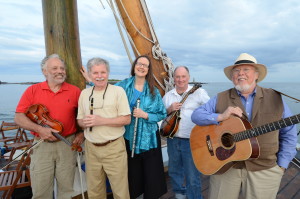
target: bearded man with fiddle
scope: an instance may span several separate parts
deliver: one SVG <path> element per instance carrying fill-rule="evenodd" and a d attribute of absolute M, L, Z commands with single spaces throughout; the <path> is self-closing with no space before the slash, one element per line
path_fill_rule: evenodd
<path fill-rule="evenodd" d="M 175 198 L 180 199 L 187 198 L 200 199 L 202 198 L 201 191 L 201 185 L 200 172 L 196 168 L 193 161 L 190 146 L 190 135 L 192 128 L 196 125 L 191 122 L 191 115 L 194 109 L 205 103 L 210 99 L 206 91 L 198 86 L 195 90 L 192 86 L 188 85 L 190 78 L 189 69 L 184 66 L 178 66 L 174 72 L 174 76 L 175 88 L 164 95 L 163 101 L 169 115 L 179 110 L 179 123 L 178 129 L 174 137 L 167 140 L 167 149 L 169 158 L 168 173 L 171 179 L 172 189 L 175 194 Z M 187 99 L 183 104 L 182 101 L 183 98 Z"/>
<path fill-rule="evenodd" d="M 41 68 L 46 80 L 46 81 L 30 86 L 23 94 L 16 109 L 15 122 L 21 127 L 30 131 L 34 136 L 34 143 L 38 142 L 42 139 L 44 141 L 32 150 L 30 168 L 31 183 L 33 195 L 33 199 L 53 199 L 54 179 L 56 177 L 57 185 L 57 198 L 62 199 L 70 199 L 73 192 L 73 186 L 76 162 L 76 153 L 72 151 L 70 146 L 58 139 L 52 134 L 59 133 L 69 142 L 78 145 L 83 142 L 84 138 L 82 131 L 77 133 L 76 122 L 76 115 L 78 104 L 78 100 L 81 92 L 79 88 L 65 82 L 66 76 L 66 71 L 64 62 L 57 54 L 53 54 L 44 58 L 41 63 Z M 26 114 L 29 108 L 36 104 L 41 104 L 47 108 L 49 114 L 49 118 L 53 118 L 61 123 L 63 127 L 62 132 L 58 132 L 53 126 L 37 124 L 29 119 Z"/>

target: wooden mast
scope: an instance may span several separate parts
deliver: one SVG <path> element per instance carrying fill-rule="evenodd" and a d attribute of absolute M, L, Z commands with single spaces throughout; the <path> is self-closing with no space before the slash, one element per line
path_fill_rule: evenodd
<path fill-rule="evenodd" d="M 82 63 L 80 51 L 79 29 L 78 27 L 77 0 L 42 0 L 43 13 L 44 29 L 45 38 L 46 54 L 49 55 L 55 53 L 59 55 L 64 59 L 67 71 L 67 82 L 77 86 L 81 89 L 85 88 L 85 81 L 79 70 L 81 69 Z"/>
<path fill-rule="evenodd" d="M 133 50 L 136 56 L 141 55 L 147 55 L 150 57 L 153 67 L 153 72 L 156 79 L 156 86 L 160 91 L 161 95 L 163 96 L 165 92 L 164 90 L 157 82 L 158 81 L 164 86 L 165 86 L 164 82 L 164 78 L 166 78 L 167 74 L 164 68 L 162 60 L 158 60 L 153 58 L 152 51 L 152 47 L 155 45 L 151 41 L 153 41 L 154 39 L 151 34 L 151 31 L 145 13 L 143 12 L 143 8 L 141 4 L 140 0 L 115 0 L 115 1 L 127 30 L 133 41 L 136 48 L 136 50 L 133 46 Z M 144 38 L 150 38 L 150 41 Z M 159 43 L 156 41 L 156 45 Z"/>

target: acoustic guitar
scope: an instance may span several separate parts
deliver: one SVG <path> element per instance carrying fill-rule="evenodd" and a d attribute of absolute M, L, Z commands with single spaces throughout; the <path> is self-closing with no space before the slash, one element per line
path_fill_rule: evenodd
<path fill-rule="evenodd" d="M 160 135 L 164 137 L 171 138 L 173 138 L 177 131 L 179 126 L 180 119 L 180 110 L 176 110 L 168 114 L 168 116 L 163 120 L 159 130 Z M 180 103 L 183 104 L 190 94 L 194 93 L 194 92 L 203 85 L 200 84 L 195 84 L 184 96 Z"/>
<path fill-rule="evenodd" d="M 298 114 L 284 119 L 267 124 L 254 128 L 252 128 L 251 124 L 246 120 L 241 119 L 237 117 L 231 117 L 218 125 L 198 126 L 196 125 L 192 130 L 190 138 L 190 143 L 193 159 L 197 169 L 202 173 L 206 175 L 221 174 L 225 172 L 233 166 L 238 161 L 242 161 L 254 158 L 258 158 L 260 153 L 259 145 L 256 137 L 260 135 L 280 129 L 295 124 L 300 123 L 300 114 Z"/>

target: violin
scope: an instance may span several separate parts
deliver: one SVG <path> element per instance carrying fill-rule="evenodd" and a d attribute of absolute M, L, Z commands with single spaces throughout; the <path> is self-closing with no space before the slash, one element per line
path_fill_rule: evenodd
<path fill-rule="evenodd" d="M 67 140 L 61 135 L 60 134 L 63 130 L 63 124 L 59 121 L 54 119 L 49 116 L 49 112 L 47 108 L 44 105 L 40 104 L 34 104 L 27 109 L 26 115 L 31 121 L 39 125 L 57 130 L 60 133 L 52 133 L 54 136 L 60 140 L 64 141 L 67 145 L 71 146 L 71 149 L 76 151 L 80 152 L 83 150 L 82 149 L 79 145 L 73 144 L 71 143 Z"/>
<path fill-rule="evenodd" d="M 180 110 L 176 110 L 168 114 L 166 118 L 163 120 L 159 130 L 159 132 L 161 136 L 169 138 L 173 138 L 175 135 L 179 127 L 180 117 Z M 195 84 L 192 89 L 189 90 L 184 96 L 180 103 L 183 104 L 190 94 L 194 93 L 194 92 L 203 85 L 200 84 Z"/>

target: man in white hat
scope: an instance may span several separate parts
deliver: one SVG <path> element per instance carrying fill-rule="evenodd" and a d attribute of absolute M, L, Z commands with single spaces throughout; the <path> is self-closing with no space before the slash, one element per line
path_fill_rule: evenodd
<path fill-rule="evenodd" d="M 233 83 L 235 87 L 225 91 L 212 98 L 204 105 L 196 109 L 192 115 L 192 121 L 198 125 L 202 126 L 211 125 L 217 125 L 233 116 L 236 116 L 247 120 L 251 123 L 252 127 L 257 127 L 286 118 L 292 115 L 290 110 L 279 94 L 273 90 L 260 87 L 256 84 L 263 80 L 267 73 L 267 68 L 263 65 L 258 63 L 254 57 L 246 53 L 242 53 L 233 65 L 227 67 L 223 70 L 225 74 Z M 210 182 L 209 199 L 238 199 L 241 190 L 242 198 L 271 199 L 276 197 L 284 171 L 288 166 L 290 162 L 296 154 L 297 132 L 295 125 L 291 125 L 281 129 L 266 133 L 257 137 L 260 153 L 257 154 L 258 158 L 237 161 L 235 165 L 226 172 L 219 175 L 211 175 Z M 236 147 L 233 153 L 239 153 L 241 148 Z M 214 151 L 213 155 L 218 152 Z"/>

